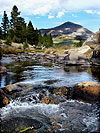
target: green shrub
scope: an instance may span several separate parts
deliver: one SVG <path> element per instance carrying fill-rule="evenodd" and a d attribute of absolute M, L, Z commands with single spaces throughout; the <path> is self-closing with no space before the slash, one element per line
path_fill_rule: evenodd
<path fill-rule="evenodd" d="M 83 45 L 83 41 L 80 40 L 78 43 L 74 44 L 75 47 L 81 47 Z"/>
<path fill-rule="evenodd" d="M 24 49 L 29 48 L 29 46 L 27 40 L 27 38 L 23 46 Z"/>
<path fill-rule="evenodd" d="M 12 40 L 10 36 L 7 36 L 6 39 L 5 44 L 10 45 L 12 44 Z"/>

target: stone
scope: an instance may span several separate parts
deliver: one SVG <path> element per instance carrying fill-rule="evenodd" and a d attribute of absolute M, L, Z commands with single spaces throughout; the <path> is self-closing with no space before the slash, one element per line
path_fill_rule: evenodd
<path fill-rule="evenodd" d="M 88 57 L 88 53 L 92 52 L 91 51 L 91 48 L 88 46 L 81 46 L 83 47 L 73 49 L 69 49 L 69 52 L 68 50 L 64 59 L 64 63 L 67 65 L 71 65 L 69 66 L 73 65 L 71 66 L 76 65 L 86 65 L 86 66 L 90 65 Z"/>
<path fill-rule="evenodd" d="M 11 84 L 13 85 L 8 85 L 4 88 L 9 92 L 11 92 L 17 89 L 17 88 L 16 84 Z"/>
<path fill-rule="evenodd" d="M 4 73 L 8 72 L 7 71 L 6 67 L 0 66 L 0 74 Z"/>
<path fill-rule="evenodd" d="M 96 44 L 100 44 L 100 31 L 99 31 L 95 33 L 91 36 L 91 37 L 86 40 L 83 45 L 87 45 L 92 48 L 95 49 Z"/>
<path fill-rule="evenodd" d="M 74 86 L 74 91 L 73 96 L 75 99 L 80 98 L 84 100 L 89 100 L 90 102 L 95 101 L 96 101 L 100 100 L 100 83 L 91 81 L 87 81 L 79 83 Z"/>
<path fill-rule="evenodd" d="M 0 89 L 0 108 L 3 107 L 9 103 L 9 100 L 6 95 L 2 89 Z"/>
<path fill-rule="evenodd" d="M 91 58 L 91 64 L 94 65 L 100 65 L 100 50 L 95 50 L 94 49 L 93 54 Z"/>

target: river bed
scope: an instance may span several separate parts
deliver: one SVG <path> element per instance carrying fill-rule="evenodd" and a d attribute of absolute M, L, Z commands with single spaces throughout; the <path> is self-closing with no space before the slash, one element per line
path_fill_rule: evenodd
<path fill-rule="evenodd" d="M 65 95 L 58 95 L 57 90 L 52 92 L 51 91 L 50 89 L 54 87 L 54 88 L 65 87 L 73 88 L 74 85 L 82 81 L 95 81 L 99 82 L 100 81 L 99 77 L 99 73 L 94 73 L 94 68 L 77 66 L 68 66 L 70 67 L 64 66 L 60 66 L 53 64 L 42 63 L 30 62 L 15 62 L 9 61 L 9 63 L 3 62 L 3 65 L 6 66 L 7 70 L 7 74 L 1 74 L 0 77 L 0 87 L 5 87 L 6 85 L 13 84 L 19 82 L 23 83 L 33 84 L 34 88 L 31 89 L 26 91 L 18 97 L 14 97 L 11 101 L 7 106 L 0 109 L 1 121 L 1 132 L 4 133 L 15 133 L 23 130 L 29 127 L 32 127 L 28 129 L 24 132 L 33 133 L 46 133 L 50 132 L 50 133 L 54 132 L 61 133 L 82 133 L 80 132 L 88 133 L 92 133 L 99 132 L 99 103 L 90 103 L 87 101 L 80 101 L 76 99 L 68 98 L 67 99 Z M 40 94 L 45 97 L 50 97 L 53 99 L 54 103 L 45 104 L 42 100 L 42 103 L 40 99 Z M 40 88 L 36 89 L 35 86 L 40 86 Z"/>

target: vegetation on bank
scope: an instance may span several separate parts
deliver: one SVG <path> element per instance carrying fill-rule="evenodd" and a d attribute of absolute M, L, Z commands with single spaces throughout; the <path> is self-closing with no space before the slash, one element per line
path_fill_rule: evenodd
<path fill-rule="evenodd" d="M 14 5 L 12 9 L 11 14 L 10 21 L 8 18 L 6 11 L 4 11 L 4 15 L 3 16 L 1 25 L 0 30 L 0 39 L 7 40 L 4 42 L 8 45 L 11 45 L 12 42 L 18 43 L 22 43 L 24 48 L 28 48 L 28 44 L 29 44 L 35 47 L 47 47 L 45 48 L 51 47 L 53 46 L 53 42 L 51 34 L 46 35 L 48 34 L 41 35 L 40 31 L 39 30 L 34 28 L 32 23 L 30 20 L 28 24 L 27 25 L 24 18 L 20 16 L 21 12 L 19 12 L 18 7 Z"/>

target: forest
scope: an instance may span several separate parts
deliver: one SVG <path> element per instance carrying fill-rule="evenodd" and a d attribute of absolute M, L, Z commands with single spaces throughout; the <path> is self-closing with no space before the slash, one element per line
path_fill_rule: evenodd
<path fill-rule="evenodd" d="M 4 11 L 4 12 L 1 25 L 0 30 L 0 39 L 6 40 L 5 43 L 9 45 L 11 45 L 12 42 L 21 43 L 27 48 L 29 44 L 35 47 L 47 47 L 45 48 L 51 47 L 53 46 L 53 42 L 51 34 L 47 34 L 41 35 L 40 29 L 39 31 L 37 28 L 35 29 L 31 21 L 30 20 L 28 24 L 26 23 L 24 18 L 22 17 L 21 16 L 21 12 L 19 11 L 17 6 L 15 4 L 12 9 L 10 19 L 9 18 L 6 11 Z"/>

